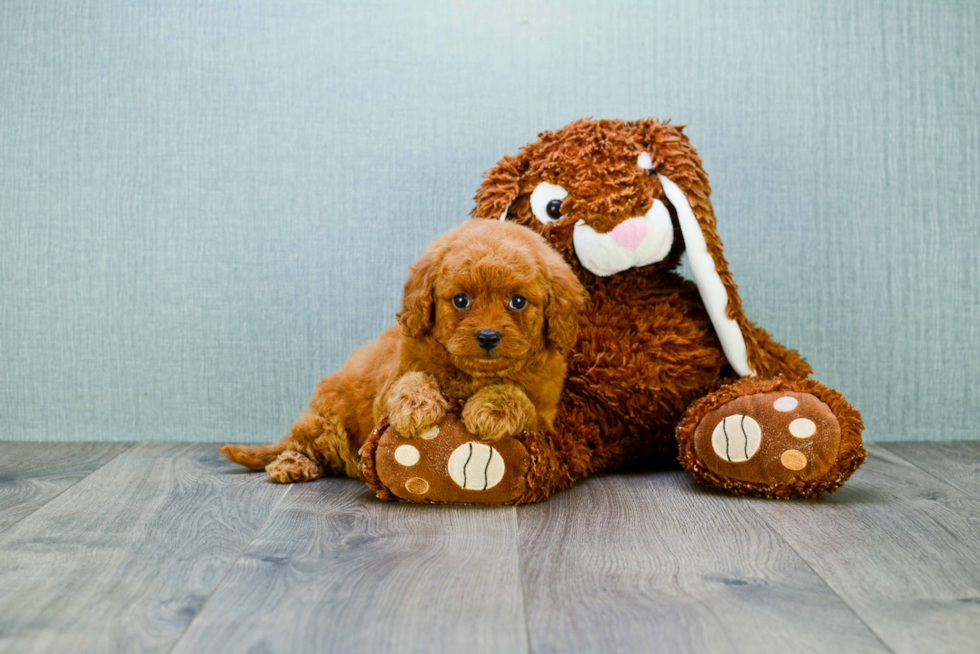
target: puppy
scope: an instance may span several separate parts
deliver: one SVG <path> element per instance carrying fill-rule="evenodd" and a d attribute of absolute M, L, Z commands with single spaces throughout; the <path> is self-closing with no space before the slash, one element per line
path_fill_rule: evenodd
<path fill-rule="evenodd" d="M 394 432 L 412 439 L 434 430 L 449 408 L 448 396 L 465 400 L 461 418 L 469 433 L 488 441 L 515 435 L 523 429 L 546 430 L 552 426 L 566 374 L 566 353 L 574 346 L 578 331 L 578 314 L 587 299 L 586 292 L 566 262 L 535 232 L 519 225 L 490 221 L 472 221 L 452 230 L 432 243 L 410 270 L 397 323 L 372 342 L 355 351 L 338 371 L 320 381 L 307 411 L 279 443 L 256 446 L 226 445 L 219 448 L 229 459 L 254 470 L 265 469 L 273 481 L 281 483 L 308 481 L 326 475 L 357 476 L 358 450 L 385 413 Z"/>

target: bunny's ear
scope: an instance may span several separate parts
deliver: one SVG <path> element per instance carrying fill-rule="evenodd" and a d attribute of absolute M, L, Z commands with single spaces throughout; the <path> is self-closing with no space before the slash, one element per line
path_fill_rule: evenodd
<path fill-rule="evenodd" d="M 754 375 L 761 362 L 762 351 L 754 337 L 756 331 L 744 315 L 739 294 L 728 267 L 709 196 L 710 188 L 699 157 L 680 126 L 662 124 L 653 119 L 631 123 L 651 157 L 650 165 L 657 175 L 665 194 L 677 213 L 691 269 L 703 301 L 727 359 L 735 372 L 741 376 Z"/>
<path fill-rule="evenodd" d="M 471 213 L 474 218 L 483 218 L 504 220 L 511 203 L 516 199 L 520 190 L 520 180 L 527 168 L 528 156 L 522 151 L 515 157 L 505 155 L 496 166 L 484 173 L 484 178 L 474 198 L 477 203 Z"/>
<path fill-rule="evenodd" d="M 721 249 L 721 244 L 713 225 L 708 228 L 696 217 L 683 191 L 667 177 L 657 174 L 668 199 L 676 210 L 690 266 L 702 299 L 727 359 L 736 373 L 742 376 L 755 375 L 749 362 L 743 327 L 747 321 L 742 313 L 736 287 L 733 282 Z M 713 240 L 714 248 L 709 247 L 708 238 Z"/>

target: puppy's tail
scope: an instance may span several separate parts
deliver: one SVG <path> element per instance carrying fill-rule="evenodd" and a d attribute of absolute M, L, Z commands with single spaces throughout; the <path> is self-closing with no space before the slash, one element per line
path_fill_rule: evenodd
<path fill-rule="evenodd" d="M 277 443 L 253 446 L 246 446 L 227 444 L 218 448 L 228 459 L 252 470 L 262 470 L 280 454 L 288 448 L 284 440 Z"/>

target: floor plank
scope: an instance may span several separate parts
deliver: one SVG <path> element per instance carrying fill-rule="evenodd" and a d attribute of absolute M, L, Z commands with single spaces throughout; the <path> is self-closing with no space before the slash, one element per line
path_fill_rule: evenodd
<path fill-rule="evenodd" d="M 640 651 L 777 652 L 812 650 L 860 652 L 887 651 L 870 631 L 787 544 L 741 503 L 743 499 L 700 493 L 684 472 L 666 472 L 649 474 L 617 474 L 590 479 L 542 504 L 518 510 L 523 578 L 531 647 L 534 652 L 631 652 Z"/>
<path fill-rule="evenodd" d="M 120 455 L 8 530 L 0 541 L 0 650 L 33 651 L 165 651 L 171 647 L 289 488 L 269 483 L 262 475 L 242 473 L 210 445 L 141 444 Z"/>
<path fill-rule="evenodd" d="M 0 534 L 124 451 L 130 448 L 132 444 L 118 443 L 68 443 L 0 442 Z"/>
<path fill-rule="evenodd" d="M 960 442 L 884 443 L 877 445 L 896 454 L 915 466 L 920 468 L 964 492 L 980 499 L 980 441 Z"/>
<path fill-rule="evenodd" d="M 864 620 L 889 647 L 898 652 L 976 652 L 980 638 L 980 502 L 918 469 L 883 447 L 869 444 L 869 460 L 840 491 L 821 500 L 787 502 L 746 500 L 746 508 L 763 517 Z"/>
<path fill-rule="evenodd" d="M 517 560 L 516 524 L 513 507 L 422 506 L 379 501 L 358 480 L 324 479 L 296 486 L 266 524 L 173 651 L 178 652 L 455 652 L 459 651 L 516 653 L 528 650 Z"/>

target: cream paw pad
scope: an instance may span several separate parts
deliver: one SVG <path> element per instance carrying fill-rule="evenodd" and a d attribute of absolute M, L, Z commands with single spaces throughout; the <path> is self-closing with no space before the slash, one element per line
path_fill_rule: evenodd
<path fill-rule="evenodd" d="M 528 451 L 519 438 L 509 438 L 491 443 L 475 440 L 469 435 L 456 415 L 448 414 L 441 423 L 418 438 L 402 438 L 386 424 L 370 441 L 362 456 L 361 474 L 383 489 L 382 496 L 389 495 L 412 502 L 497 504 L 515 501 L 526 489 L 526 479 L 530 463 Z"/>
<path fill-rule="evenodd" d="M 714 473 L 742 481 L 766 483 L 790 483 L 818 478 L 829 469 L 838 456 L 841 434 L 839 423 L 828 405 L 809 393 L 775 391 L 739 397 L 707 414 L 698 425 L 694 439 L 696 452 Z"/>
<path fill-rule="evenodd" d="M 455 449 L 449 459 L 447 468 L 451 479 L 462 489 L 484 491 L 494 488 L 502 479 L 506 469 L 503 459 L 496 449 L 485 443 L 471 441 L 461 445 Z"/>

